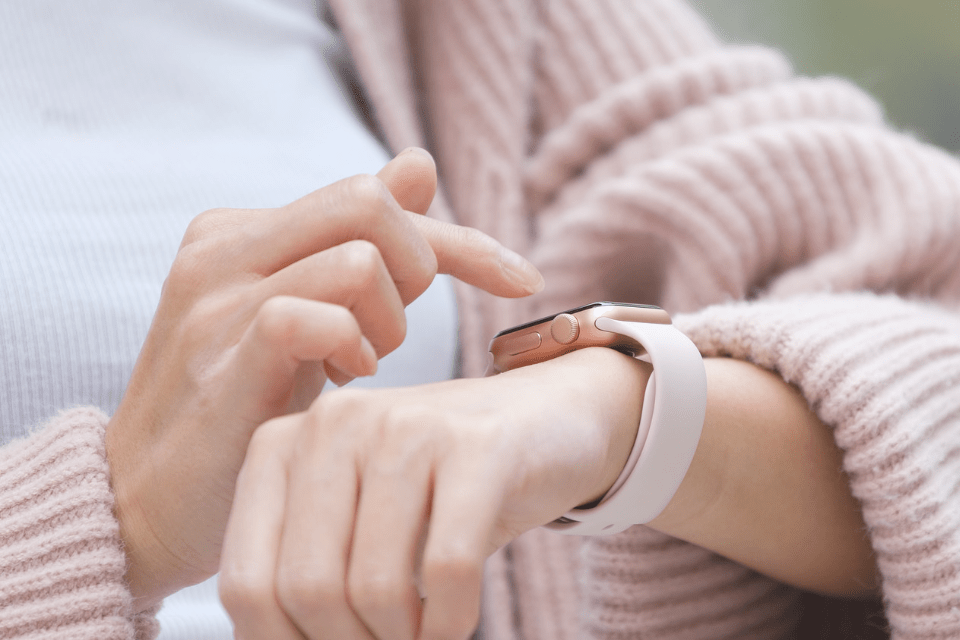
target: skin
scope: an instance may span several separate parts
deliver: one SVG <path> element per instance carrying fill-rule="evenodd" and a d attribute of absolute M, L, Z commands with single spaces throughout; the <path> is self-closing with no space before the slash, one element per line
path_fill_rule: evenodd
<path fill-rule="evenodd" d="M 669 506 L 648 526 L 714 551 L 783 582 L 830 596 L 865 597 L 875 595 L 878 584 L 876 562 L 866 531 L 859 502 L 851 495 L 849 482 L 842 469 L 842 455 L 828 427 L 821 422 L 798 391 L 774 373 L 747 362 L 723 358 L 704 359 L 708 381 L 708 401 L 703 434 L 690 468 Z"/>
<path fill-rule="evenodd" d="M 405 335 L 403 307 L 424 291 L 439 270 L 501 296 L 526 296 L 543 286 L 537 271 L 481 233 L 423 218 L 437 183 L 431 158 L 413 150 L 396 158 L 377 177 L 363 176 L 332 185 L 278 210 L 217 210 L 200 215 L 189 228 L 165 286 L 158 311 L 124 399 L 107 428 L 107 448 L 121 532 L 128 558 L 127 578 L 139 610 L 221 568 L 221 596 L 241 638 L 466 638 L 477 624 L 483 562 L 493 551 L 524 532 L 604 494 L 616 479 L 633 445 L 648 371 L 644 364 L 608 349 L 590 349 L 490 378 L 380 391 L 343 390 L 316 396 L 327 376 L 339 383 L 375 371 L 377 359 L 398 346 Z M 672 502 L 649 526 L 709 548 L 792 585 L 836 595 L 868 595 L 875 587 L 875 564 L 832 437 L 795 390 L 777 376 L 742 361 L 706 360 L 709 392 L 705 431 L 690 470 Z"/>
<path fill-rule="evenodd" d="M 616 479 L 632 447 L 649 366 L 608 349 L 585 349 L 551 361 L 483 379 L 457 380 L 422 387 L 374 391 L 339 391 L 319 397 L 306 412 L 271 420 L 256 432 L 237 485 L 237 497 L 227 530 L 220 577 L 221 599 L 232 617 L 238 639 L 466 639 L 477 625 L 483 561 L 496 549 L 527 530 L 603 495 Z M 708 404 L 703 436 L 689 471 L 675 497 L 649 526 L 709 548 L 792 585 L 834 595 L 868 595 L 875 587 L 876 570 L 857 502 L 851 497 L 830 432 L 809 410 L 799 393 L 777 376 L 745 362 L 707 359 Z"/>
<path fill-rule="evenodd" d="M 447 272 L 500 296 L 525 296 L 542 288 L 542 278 L 533 267 L 484 234 L 423 217 L 437 188 L 434 162 L 427 152 L 413 149 L 399 155 L 376 176 L 359 176 L 329 185 L 279 210 L 213 210 L 200 215 L 190 224 L 162 291 L 158 309 L 121 404 L 106 428 L 106 448 L 121 535 L 128 558 L 127 580 L 140 610 L 183 587 L 200 581 L 217 571 L 225 527 L 234 497 L 235 482 L 254 431 L 266 420 L 305 407 L 317 395 L 328 377 L 338 383 L 375 372 L 378 358 L 398 347 L 405 335 L 404 306 L 423 293 L 437 272 Z"/>

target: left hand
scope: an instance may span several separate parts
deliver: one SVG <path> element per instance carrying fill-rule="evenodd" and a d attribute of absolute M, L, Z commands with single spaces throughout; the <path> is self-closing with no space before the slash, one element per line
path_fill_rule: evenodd
<path fill-rule="evenodd" d="M 527 530 L 553 520 L 574 507 L 599 497 L 613 484 L 630 452 L 638 423 L 649 366 L 609 349 L 587 349 L 490 378 L 456 380 L 427 386 L 373 391 L 341 390 L 319 397 L 307 412 L 271 420 L 256 430 L 238 480 L 221 559 L 220 595 L 235 624 L 237 637 L 246 639 L 450 639 L 468 637 L 478 622 L 483 562 L 493 551 Z"/>

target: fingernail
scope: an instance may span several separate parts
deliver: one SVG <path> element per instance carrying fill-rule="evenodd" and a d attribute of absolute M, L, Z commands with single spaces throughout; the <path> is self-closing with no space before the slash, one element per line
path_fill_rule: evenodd
<path fill-rule="evenodd" d="M 400 156 L 411 154 L 426 156 L 430 155 L 426 150 L 420 147 L 415 146 L 411 146 L 404 149 L 397 155 Z"/>
<path fill-rule="evenodd" d="M 399 155 L 406 155 L 411 154 L 420 156 L 432 160 L 432 154 L 422 147 L 412 146 L 413 147 L 408 147 L 402 151 Z"/>
<path fill-rule="evenodd" d="M 360 352 L 365 371 L 370 371 L 366 375 L 371 376 L 375 374 L 378 368 L 378 359 L 375 351 L 372 345 L 366 337 L 361 334 L 361 341 Z"/>
<path fill-rule="evenodd" d="M 394 155 L 390 162 L 397 160 L 406 155 L 414 151 L 415 147 L 407 147 L 402 150 Z"/>
<path fill-rule="evenodd" d="M 533 264 L 518 254 L 506 248 L 502 248 L 500 255 L 501 266 L 508 276 L 526 289 L 529 294 L 533 294 L 543 290 L 545 283 L 543 277 Z"/>

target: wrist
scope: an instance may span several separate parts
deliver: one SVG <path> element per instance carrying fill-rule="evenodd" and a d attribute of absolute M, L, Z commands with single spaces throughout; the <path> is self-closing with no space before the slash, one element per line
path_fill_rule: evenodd
<path fill-rule="evenodd" d="M 783 582 L 808 590 L 839 596 L 857 596 L 870 591 L 876 583 L 876 566 L 858 502 L 851 494 L 848 480 L 842 470 L 843 458 L 828 427 L 813 412 L 799 391 L 773 372 L 744 361 L 727 358 L 704 359 L 708 381 L 707 411 L 700 443 L 686 476 L 666 509 L 647 525 L 657 530 L 704 547 Z"/>
<path fill-rule="evenodd" d="M 151 482 L 149 470 L 150 461 L 136 457 L 136 463 L 131 464 L 130 456 L 125 456 L 123 443 L 119 437 L 119 428 L 112 419 L 106 431 L 106 452 L 111 471 L 111 486 L 114 496 L 114 514 L 118 523 L 120 536 L 126 558 L 125 580 L 133 598 L 135 612 L 145 611 L 159 604 L 163 598 L 191 582 L 182 578 L 187 569 L 169 550 L 158 536 L 150 515 L 149 499 L 152 492 L 148 489 L 155 483 Z"/>
<path fill-rule="evenodd" d="M 747 364 L 725 358 L 704 358 L 704 366 L 708 383 L 707 402 L 703 428 L 696 451 L 685 476 L 672 499 L 658 516 L 648 523 L 650 527 L 680 538 L 690 540 L 689 534 L 700 526 L 704 516 L 718 500 L 719 493 L 725 482 L 724 474 L 729 463 L 726 438 L 734 436 L 726 427 L 738 421 L 738 408 L 733 406 L 728 395 L 721 391 L 729 385 L 737 386 L 739 379 L 738 372 L 729 370 L 728 364 L 732 363 L 735 369 Z"/>
<path fill-rule="evenodd" d="M 652 369 L 650 364 L 608 348 L 593 347 L 574 352 L 581 355 L 578 365 L 592 381 L 590 401 L 594 403 L 594 415 L 598 416 L 597 426 L 602 429 L 603 454 L 591 479 L 583 484 L 583 491 L 577 496 L 578 501 L 574 506 L 592 504 L 603 498 L 617 480 L 632 451 L 637 434 L 646 388 Z M 581 381 L 585 376 L 581 373 Z"/>

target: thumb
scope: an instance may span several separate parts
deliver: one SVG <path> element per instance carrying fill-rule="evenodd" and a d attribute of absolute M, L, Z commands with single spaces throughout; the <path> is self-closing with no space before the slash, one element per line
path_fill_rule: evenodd
<path fill-rule="evenodd" d="M 387 187 L 400 206 L 405 210 L 425 215 L 434 197 L 437 185 L 436 165 L 431 155 L 425 150 L 415 147 L 411 147 L 404 150 L 382 168 L 377 176 Z"/>

